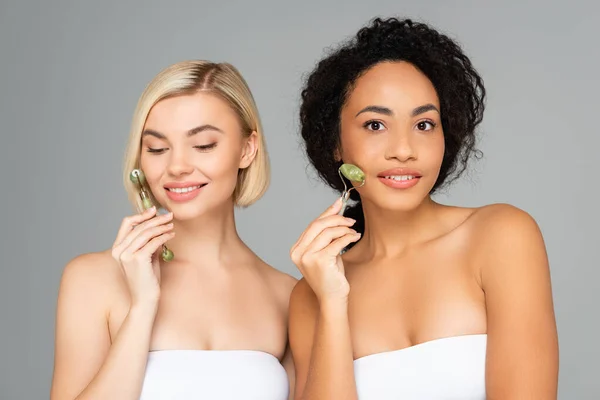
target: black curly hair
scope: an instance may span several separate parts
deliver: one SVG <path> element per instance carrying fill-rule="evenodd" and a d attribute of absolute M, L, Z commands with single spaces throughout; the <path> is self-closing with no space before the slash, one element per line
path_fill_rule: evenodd
<path fill-rule="evenodd" d="M 385 18 L 374 18 L 370 24 L 359 30 L 355 37 L 340 46 L 319 62 L 308 78 L 301 93 L 300 121 L 305 150 L 312 165 L 324 181 L 335 190 L 343 192 L 344 186 L 337 172 L 342 162 L 335 160 L 334 155 L 340 144 L 340 121 L 341 111 L 354 87 L 356 80 L 376 64 L 387 61 L 403 61 L 411 63 L 431 80 L 439 98 L 441 119 L 444 135 L 445 151 L 439 175 L 431 193 L 458 178 L 464 171 L 471 156 L 480 157 L 481 152 L 475 149 L 476 128 L 482 121 L 486 92 L 481 78 L 456 42 L 424 23 L 415 22 L 409 19 Z M 352 191 L 351 198 L 359 203 L 346 209 L 344 215 L 358 220 L 353 228 L 364 233 L 364 218 L 360 197 L 356 191 Z"/>

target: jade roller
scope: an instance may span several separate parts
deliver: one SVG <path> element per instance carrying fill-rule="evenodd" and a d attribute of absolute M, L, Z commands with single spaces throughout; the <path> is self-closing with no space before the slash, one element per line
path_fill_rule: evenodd
<path fill-rule="evenodd" d="M 133 183 L 138 186 L 139 194 L 144 210 L 146 210 L 153 207 L 153 203 L 146 189 L 145 184 L 146 183 L 144 175 L 142 171 L 138 169 L 134 169 L 130 174 L 130 178 Z M 163 244 L 161 258 L 166 262 L 171 261 L 174 257 L 174 253 Z"/>
<path fill-rule="evenodd" d="M 354 182 L 360 185 L 357 187 L 362 187 L 365 183 L 365 175 L 363 171 L 355 165 L 351 164 L 342 164 L 338 170 L 341 179 L 344 185 L 344 190 L 341 196 L 342 198 L 342 207 L 338 214 L 342 216 L 347 206 L 351 190 L 356 188 L 354 186 L 349 188 L 346 185 L 346 183 L 343 177 L 347 178 L 349 181 Z"/>

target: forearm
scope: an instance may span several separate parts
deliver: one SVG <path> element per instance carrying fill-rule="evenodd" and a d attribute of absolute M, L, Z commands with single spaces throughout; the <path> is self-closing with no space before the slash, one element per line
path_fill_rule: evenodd
<path fill-rule="evenodd" d="M 132 307 L 123 323 L 115 340 L 112 344 L 105 360 L 95 377 L 75 400 L 109 399 L 137 400 L 140 396 L 146 365 L 155 313 L 154 307 Z"/>
<path fill-rule="evenodd" d="M 304 400 L 318 400 L 322 399 L 333 400 L 357 400 L 356 386 L 354 377 L 353 358 L 353 353 L 348 316 L 347 302 L 336 302 L 334 303 L 321 304 L 316 328 L 307 380 L 302 398 Z"/>

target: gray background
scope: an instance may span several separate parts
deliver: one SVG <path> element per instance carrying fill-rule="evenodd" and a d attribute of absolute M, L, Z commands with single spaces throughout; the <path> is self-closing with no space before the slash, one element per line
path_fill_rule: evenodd
<path fill-rule="evenodd" d="M 298 149 L 297 116 L 300 81 L 327 47 L 347 37 L 373 16 L 401 15 L 424 20 L 459 39 L 485 79 L 489 97 L 480 147 L 486 157 L 461 181 L 438 199 L 449 203 L 472 206 L 497 202 L 509 202 L 533 214 L 543 230 L 550 258 L 561 351 L 559 394 L 562 399 L 600 399 L 600 350 L 598 234 L 598 169 L 592 162 L 600 148 L 598 121 L 600 8 L 591 1 L 552 5 L 547 2 L 505 1 L 493 7 L 480 1 L 297 1 L 139 1 L 135 2 L 31 1 L 16 0 L 0 2 L 0 90 L 2 217 L 2 275 L 0 279 L 0 398 L 5 399 L 47 399 L 52 371 L 55 304 L 60 276 L 65 263 L 78 254 L 110 247 L 122 217 L 131 212 L 120 179 L 122 155 L 135 103 L 147 82 L 161 69 L 174 62 L 194 58 L 233 62 L 247 78 L 261 110 L 273 167 L 273 185 L 260 203 L 238 214 L 239 232 L 249 245 L 269 263 L 298 277 L 299 273 L 288 258 L 288 250 L 308 222 L 333 201 L 336 195 L 318 182 Z"/>

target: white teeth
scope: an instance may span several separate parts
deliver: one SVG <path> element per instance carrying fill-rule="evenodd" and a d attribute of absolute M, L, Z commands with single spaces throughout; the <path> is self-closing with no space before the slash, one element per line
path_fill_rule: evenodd
<path fill-rule="evenodd" d="M 402 181 L 414 179 L 415 177 L 416 176 L 407 175 L 404 175 L 400 176 L 385 176 L 386 179 L 390 179 L 398 181 Z"/>
<path fill-rule="evenodd" d="M 195 186 L 184 188 L 168 188 L 169 191 L 177 193 L 185 193 L 189 192 L 193 190 L 199 189 L 202 186 L 198 185 L 196 186 Z"/>

